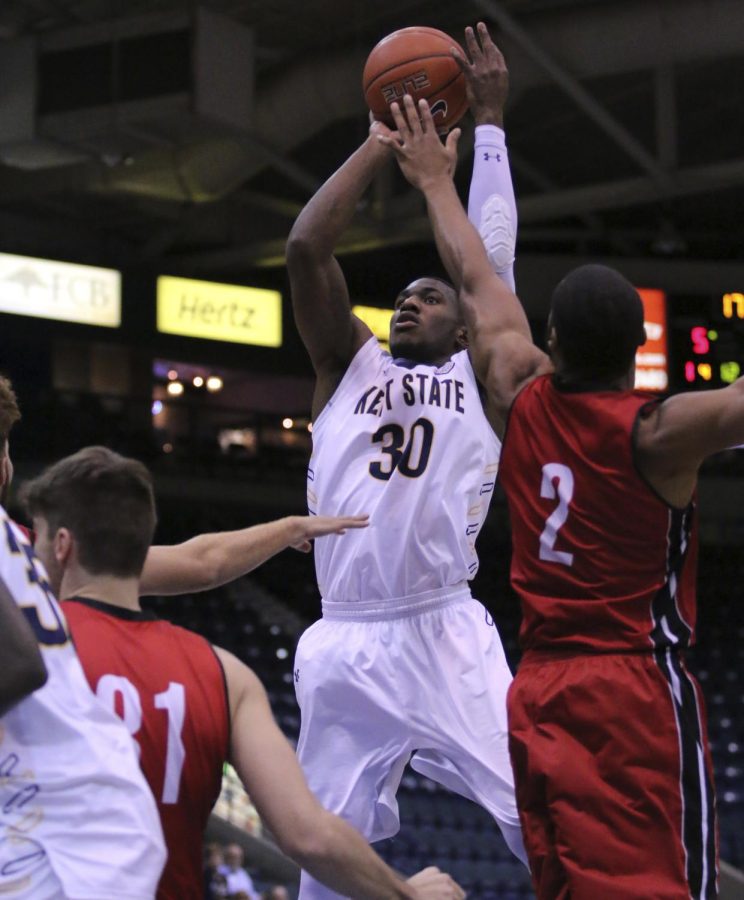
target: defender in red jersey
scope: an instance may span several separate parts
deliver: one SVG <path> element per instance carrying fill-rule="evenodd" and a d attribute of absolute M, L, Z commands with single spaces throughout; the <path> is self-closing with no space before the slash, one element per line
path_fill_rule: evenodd
<path fill-rule="evenodd" d="M 200 898 L 202 894 L 202 841 L 208 818 L 220 791 L 224 761 L 230 756 L 230 716 L 224 671 L 216 650 L 201 636 L 159 620 L 148 612 L 125 608 L 100 600 L 82 596 L 69 598 L 62 603 L 88 682 L 105 705 L 121 715 L 139 749 L 140 765 L 155 797 L 168 847 L 168 861 L 159 884 L 158 898 Z"/>
<path fill-rule="evenodd" d="M 182 629 L 148 617 L 139 606 L 140 577 L 156 522 L 151 476 L 141 464 L 101 447 L 91 447 L 59 462 L 24 487 L 25 501 L 37 534 L 36 550 L 47 568 L 55 593 L 70 598 L 63 604 L 86 676 L 98 697 L 122 717 L 139 749 L 141 765 L 159 806 L 169 857 L 158 891 L 159 900 L 195 900 L 202 897 L 201 840 L 209 812 L 218 795 L 224 759 L 230 758 L 265 821 L 284 850 L 317 878 L 349 896 L 372 898 L 402 897 L 459 900 L 465 895 L 448 876 L 429 868 L 406 882 L 394 874 L 351 826 L 322 809 L 306 785 L 295 755 L 274 721 L 264 691 L 255 675 L 233 655 Z M 336 520 L 332 529 L 343 533 L 345 520 Z M 354 519 L 346 521 L 348 528 L 360 523 Z"/>
<path fill-rule="evenodd" d="M 548 327 L 549 356 L 535 347 L 520 301 L 492 273 L 477 232 L 467 220 L 452 182 L 457 135 L 440 144 L 427 104 L 404 97 L 402 109 L 392 106 L 399 137 L 388 139 L 408 180 L 424 193 L 441 258 L 456 285 L 467 324 L 474 367 L 486 391 L 490 420 L 505 439 L 500 476 L 511 510 L 514 543 L 513 582 L 522 600 L 524 657 L 509 694 L 510 744 L 520 815 L 537 895 L 544 900 L 713 898 L 718 895 L 715 806 L 702 700 L 698 685 L 685 669 L 683 653 L 695 634 L 695 490 L 698 468 L 707 456 L 744 441 L 744 378 L 724 390 L 685 394 L 658 402 L 633 391 L 635 351 L 645 340 L 642 305 L 636 291 L 620 274 L 603 266 L 584 266 L 569 274 L 554 290 Z"/>

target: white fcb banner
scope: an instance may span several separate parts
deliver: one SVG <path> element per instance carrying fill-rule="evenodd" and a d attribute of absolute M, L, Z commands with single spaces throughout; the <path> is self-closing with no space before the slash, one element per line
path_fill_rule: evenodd
<path fill-rule="evenodd" d="M 0 312 L 113 328 L 121 325 L 121 275 L 118 271 L 84 265 L 0 253 Z"/>

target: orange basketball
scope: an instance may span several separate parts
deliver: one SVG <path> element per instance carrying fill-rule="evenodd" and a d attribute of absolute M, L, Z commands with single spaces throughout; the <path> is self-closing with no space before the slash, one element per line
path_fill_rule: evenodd
<path fill-rule="evenodd" d="M 415 26 L 401 29 L 387 36 L 374 47 L 365 64 L 363 75 L 363 89 L 366 102 L 375 117 L 389 125 L 393 124 L 389 109 L 390 104 L 396 100 L 399 104 L 404 94 L 409 94 L 417 101 L 422 98 L 428 101 L 438 130 L 446 131 L 459 121 L 468 108 L 464 75 L 449 50 L 454 46 L 462 50 L 457 42 L 440 30 L 423 26 Z"/>

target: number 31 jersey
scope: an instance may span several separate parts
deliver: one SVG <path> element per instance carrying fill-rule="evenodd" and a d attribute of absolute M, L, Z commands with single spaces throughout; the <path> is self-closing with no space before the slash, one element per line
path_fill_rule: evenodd
<path fill-rule="evenodd" d="M 313 426 L 313 451 L 308 470 L 308 506 L 311 514 L 328 515 L 370 514 L 370 527 L 315 540 L 316 573 L 324 603 L 374 601 L 417 596 L 464 584 L 476 574 L 478 563 L 474 542 L 484 520 L 494 488 L 501 445 L 485 416 L 475 376 L 466 351 L 460 352 L 440 367 L 393 359 L 372 337 L 357 353 L 336 390 Z"/>
<path fill-rule="evenodd" d="M 147 614 L 84 598 L 71 598 L 62 603 L 88 683 L 107 707 L 119 715 L 134 739 L 142 769 L 157 803 L 169 856 L 158 890 L 158 900 L 201 900 L 203 893 L 201 861 L 203 834 L 209 814 L 220 791 L 223 765 L 228 756 L 229 716 L 223 668 L 210 644 L 202 637 Z"/>
<path fill-rule="evenodd" d="M 507 497 L 513 534 L 512 585 L 522 600 L 523 617 L 520 640 L 524 649 L 611 651 L 645 650 L 688 645 L 692 640 L 695 623 L 696 528 L 694 502 L 684 509 L 671 508 L 653 491 L 635 466 L 633 433 L 637 423 L 658 401 L 636 391 L 575 392 L 556 387 L 552 376 L 543 376 L 528 384 L 515 399 L 508 420 L 499 479 Z"/>

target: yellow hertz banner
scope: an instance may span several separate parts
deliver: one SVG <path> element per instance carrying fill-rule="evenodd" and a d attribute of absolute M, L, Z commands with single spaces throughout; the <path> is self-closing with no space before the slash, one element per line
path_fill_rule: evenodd
<path fill-rule="evenodd" d="M 166 276 L 159 276 L 157 282 L 157 329 L 161 332 L 198 338 L 280 348 L 282 342 L 282 298 L 279 292 L 269 290 Z"/>

